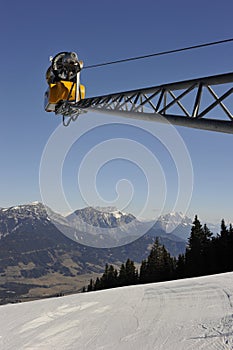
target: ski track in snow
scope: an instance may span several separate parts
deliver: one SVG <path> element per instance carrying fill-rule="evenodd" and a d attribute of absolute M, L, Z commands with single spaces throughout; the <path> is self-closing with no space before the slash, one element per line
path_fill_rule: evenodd
<path fill-rule="evenodd" d="M 177 350 L 205 349 L 210 350 L 233 349 L 233 273 L 226 274 L 137 286 L 132 286 L 115 289 L 23 303 L 19 304 L 0 306 L 0 350 L 6 350 L 61 350 L 86 350 L 122 349 L 131 350 Z"/>

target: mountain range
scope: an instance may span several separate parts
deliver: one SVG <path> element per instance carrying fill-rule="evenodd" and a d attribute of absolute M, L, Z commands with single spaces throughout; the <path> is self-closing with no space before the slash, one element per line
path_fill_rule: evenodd
<path fill-rule="evenodd" d="M 155 238 L 160 232 L 159 236 L 166 236 L 175 241 L 180 239 L 186 241 L 188 239 L 192 225 L 192 220 L 181 213 L 172 213 L 161 216 L 157 221 L 140 221 L 131 214 L 123 212 L 114 207 L 96 208 L 90 207 L 80 209 L 65 217 L 56 214 L 49 210 L 49 216 L 56 227 L 68 237 L 82 244 L 85 244 L 92 247 L 103 248 L 115 247 L 131 243 L 146 234 Z"/>
<path fill-rule="evenodd" d="M 98 274 L 102 273 L 106 263 L 119 266 L 129 258 L 139 264 L 147 257 L 156 237 L 159 237 L 161 244 L 164 244 L 168 251 L 174 256 L 184 252 L 192 223 L 190 219 L 181 214 L 173 213 L 160 218 L 144 235 L 138 235 L 140 228 L 144 226 L 131 214 L 124 213 L 115 208 L 89 208 L 80 209 L 65 217 L 38 202 L 0 209 L 0 299 L 4 300 L 19 297 L 38 294 L 49 295 L 57 291 L 70 292 L 81 288 L 80 276 Z M 100 243 L 103 245 L 100 249 L 94 246 Z M 89 229 L 88 234 L 85 229 L 87 224 Z M 126 227 L 131 224 L 130 232 Z"/>

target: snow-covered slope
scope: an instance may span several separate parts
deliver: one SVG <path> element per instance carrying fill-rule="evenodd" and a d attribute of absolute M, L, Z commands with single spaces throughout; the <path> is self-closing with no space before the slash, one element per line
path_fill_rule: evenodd
<path fill-rule="evenodd" d="M 219 275 L 153 284 L 126 287 L 115 289 L 31 302 L 0 307 L 0 348 L 6 350 L 35 350 L 39 349 L 48 350 L 54 349 L 59 350 L 86 350 L 134 349 L 141 350 L 168 350 L 233 349 L 233 272 Z"/>

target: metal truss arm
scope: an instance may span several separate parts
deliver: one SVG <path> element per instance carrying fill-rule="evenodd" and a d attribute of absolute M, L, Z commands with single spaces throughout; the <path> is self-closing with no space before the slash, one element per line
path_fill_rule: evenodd
<path fill-rule="evenodd" d="M 118 115 L 122 117 L 133 118 L 152 121 L 167 122 L 177 125 L 213 131 L 228 133 L 233 133 L 233 73 L 229 73 L 219 75 L 189 80 L 147 88 L 88 98 L 81 100 L 73 105 L 70 109 L 99 111 L 110 114 Z"/>

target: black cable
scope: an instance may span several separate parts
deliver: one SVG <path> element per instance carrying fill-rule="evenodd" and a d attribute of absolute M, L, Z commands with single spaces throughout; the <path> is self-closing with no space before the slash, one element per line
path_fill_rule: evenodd
<path fill-rule="evenodd" d="M 128 58 L 119 60 L 102 63 L 85 66 L 82 68 L 85 69 L 94 68 L 109 65 L 116 64 L 130 61 L 148 58 L 150 57 L 164 55 L 179 52 L 195 49 L 204 47 L 216 45 L 233 41 L 233 38 L 229 38 L 231 39 L 219 40 L 221 41 L 210 42 L 202 44 L 192 46 L 176 49 L 165 51 L 155 53 L 146 55 Z"/>

